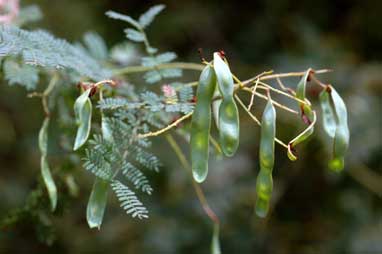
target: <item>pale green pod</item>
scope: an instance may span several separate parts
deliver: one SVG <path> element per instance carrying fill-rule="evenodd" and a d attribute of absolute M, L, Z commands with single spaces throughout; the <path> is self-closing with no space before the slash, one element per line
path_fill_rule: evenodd
<path fill-rule="evenodd" d="M 219 239 L 219 224 L 214 224 L 213 233 L 213 235 L 211 243 L 211 254 L 221 254 L 221 249 Z"/>
<path fill-rule="evenodd" d="M 330 86 L 332 101 L 333 99 L 334 110 L 336 114 L 337 118 L 337 123 L 333 147 L 333 159 L 329 162 L 329 166 L 332 170 L 337 171 L 341 171 L 344 167 L 344 157 L 348 148 L 349 144 L 350 134 L 348 126 L 347 108 L 344 102 L 340 96 L 334 88 Z"/>
<path fill-rule="evenodd" d="M 209 146 L 209 138 L 211 123 L 211 104 L 216 84 L 216 77 L 212 67 L 206 66 L 202 72 L 199 81 L 197 92 L 197 101 L 192 118 L 191 129 L 191 137 L 190 141 L 191 147 L 191 157 L 193 177 L 198 183 L 202 182 L 206 179 L 208 172 Z"/>
<path fill-rule="evenodd" d="M 275 146 L 274 142 L 276 131 L 276 112 L 272 103 L 269 99 L 262 116 L 261 126 L 260 149 L 259 153 L 260 163 L 260 169 L 259 173 L 257 177 L 256 186 L 257 197 L 255 210 L 257 215 L 261 217 L 265 217 L 269 209 L 269 205 L 273 189 L 273 184 L 272 173 L 274 165 L 274 150 Z"/>
<path fill-rule="evenodd" d="M 96 228 L 100 229 L 102 222 L 107 202 L 109 186 L 109 181 L 100 178 L 96 178 L 94 183 L 87 207 L 87 212 L 86 216 L 88 224 L 90 228 Z"/>
<path fill-rule="evenodd" d="M 275 147 L 274 143 L 276 128 L 276 112 L 274 106 L 269 99 L 262 116 L 261 125 L 260 149 L 259 155 L 260 159 L 260 168 L 266 170 L 272 171 L 274 164 L 274 151 Z"/>
<path fill-rule="evenodd" d="M 214 68 L 218 85 L 219 90 L 222 96 L 222 101 L 219 107 L 219 117 L 218 124 L 220 141 L 223 152 L 226 156 L 233 156 L 237 150 L 239 143 L 240 127 L 239 120 L 239 116 L 238 109 L 233 97 L 234 88 L 234 84 L 232 74 L 228 66 L 222 59 L 218 53 L 214 53 Z"/>
<path fill-rule="evenodd" d="M 272 173 L 267 170 L 261 169 L 257 177 L 256 182 L 256 191 L 257 195 L 255 211 L 258 216 L 263 218 L 267 215 L 268 211 L 273 189 L 273 184 Z"/>
<path fill-rule="evenodd" d="M 89 136 L 91 127 L 92 107 L 91 100 L 90 102 L 89 95 L 92 89 L 87 89 L 83 94 L 79 96 L 75 102 L 74 107 L 76 122 L 78 126 L 74 147 L 73 149 L 76 150 L 80 148 L 83 144 L 85 144 Z"/>
<path fill-rule="evenodd" d="M 47 189 L 52 211 L 54 211 L 57 205 L 57 189 L 55 183 L 51 174 L 47 158 L 48 144 L 48 133 L 49 119 L 50 118 L 46 117 L 40 130 L 39 135 L 39 146 L 41 154 L 41 162 L 40 160 L 41 173 L 44 183 Z"/>
<path fill-rule="evenodd" d="M 330 98 L 330 93 L 325 89 L 320 93 L 319 98 L 322 114 L 322 119 L 323 125 L 325 132 L 330 136 L 328 137 L 334 138 L 337 124 L 336 123 L 336 118 L 335 113 L 331 104 Z"/>

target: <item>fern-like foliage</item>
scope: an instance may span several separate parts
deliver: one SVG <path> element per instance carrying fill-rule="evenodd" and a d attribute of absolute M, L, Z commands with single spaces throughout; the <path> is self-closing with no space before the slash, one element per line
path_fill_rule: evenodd
<path fill-rule="evenodd" d="M 117 197 L 120 203 L 121 207 L 125 210 L 127 214 L 132 214 L 130 215 L 134 218 L 136 217 L 140 219 L 147 218 L 148 218 L 148 211 L 139 200 L 136 196 L 134 192 L 132 191 L 126 186 L 119 181 L 115 180 L 111 182 L 111 186 Z"/>
<path fill-rule="evenodd" d="M 8 59 L 4 61 L 3 66 L 3 71 L 5 79 L 7 80 L 10 85 L 18 84 L 19 85 L 24 86 L 27 90 L 31 90 L 35 89 L 39 79 L 38 73 L 38 69 L 33 66 L 28 65 L 9 59 Z"/>
<path fill-rule="evenodd" d="M 155 67 L 159 65 L 168 63 L 176 59 L 177 55 L 173 52 L 168 52 L 157 54 L 157 49 L 152 47 L 149 42 L 146 34 L 144 30 L 147 26 L 151 24 L 154 19 L 165 7 L 164 5 L 157 5 L 150 8 L 150 9 L 140 16 L 138 20 L 136 20 L 129 16 L 111 11 L 109 11 L 105 14 L 111 18 L 121 20 L 126 22 L 133 27 L 125 29 L 126 38 L 134 42 L 143 43 L 149 56 L 142 58 L 142 66 L 153 67 L 153 70 L 145 73 L 144 78 L 146 82 L 151 84 L 156 83 L 164 79 L 182 77 L 182 70 L 177 68 L 172 68 L 160 69 Z"/>
<path fill-rule="evenodd" d="M 64 40 L 56 38 L 47 32 L 41 30 L 35 31 L 27 31 L 16 27 L 4 26 L 0 26 L 0 57 L 11 56 L 20 56 L 25 64 L 39 66 L 46 68 L 67 69 L 85 77 L 95 80 L 99 80 L 104 79 L 110 76 L 110 73 L 99 65 L 99 63 L 83 50 L 70 44 Z"/>
<path fill-rule="evenodd" d="M 164 110 L 166 112 L 180 112 L 186 114 L 192 111 L 195 103 L 192 101 L 193 97 L 193 92 L 191 87 L 182 87 L 177 94 L 174 88 L 174 93 L 170 96 L 160 96 L 153 92 L 149 91 L 142 92 L 139 96 L 139 98 L 133 101 L 130 101 L 124 98 L 107 98 L 99 102 L 98 107 L 104 110 L 127 109 L 125 110 L 135 109 L 139 109 L 148 110 L 152 112 L 160 112 Z"/>

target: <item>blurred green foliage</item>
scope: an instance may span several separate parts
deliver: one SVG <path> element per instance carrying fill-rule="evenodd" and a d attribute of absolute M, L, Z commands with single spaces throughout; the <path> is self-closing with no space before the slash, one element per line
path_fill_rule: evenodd
<path fill-rule="evenodd" d="M 274 174 L 275 204 L 266 220 L 254 216 L 255 186 L 258 164 L 259 129 L 249 122 L 242 122 L 241 146 L 236 157 L 214 162 L 211 166 L 209 179 L 202 186 L 211 205 L 222 221 L 220 237 L 222 253 L 382 253 L 382 155 L 382 62 L 381 1 L 336 0 L 310 1 L 279 0 L 275 1 L 193 1 L 162 1 L 168 8 L 148 30 L 151 40 L 162 50 L 176 51 L 180 59 L 198 61 L 197 48 L 203 48 L 206 56 L 218 49 L 224 49 L 230 61 L 233 71 L 241 77 L 251 77 L 265 70 L 273 69 L 278 72 L 297 71 L 311 68 L 332 68 L 335 72 L 322 76 L 324 81 L 332 83 L 342 94 L 348 106 L 351 141 L 344 175 L 338 175 L 328 172 L 326 164 L 329 154 L 323 132 L 317 132 L 309 142 L 301 147 L 298 162 L 289 162 L 284 150 L 277 147 Z M 58 188 L 62 191 L 59 200 L 58 209 L 54 214 L 50 214 L 47 194 L 41 190 L 37 136 L 43 117 L 40 102 L 26 98 L 26 90 L 2 84 L 0 88 L 0 214 L 4 226 L 11 222 L 13 216 L 21 214 L 22 218 L 17 224 L 0 228 L 0 251 L 7 253 L 72 253 L 95 252 L 152 253 L 208 253 L 213 229 L 198 202 L 191 186 L 190 177 L 173 157 L 163 140 L 157 139 L 155 145 L 165 165 L 160 174 L 150 176 L 155 193 L 144 201 L 150 210 L 150 220 L 136 222 L 121 212 L 115 199 L 107 209 L 102 231 L 93 231 L 88 228 L 85 217 L 86 205 L 92 184 L 88 174 L 80 167 L 76 157 L 67 162 L 60 161 L 61 154 L 55 153 L 54 142 L 59 142 L 59 133 L 52 132 L 52 171 L 60 177 Z M 71 41 L 79 40 L 85 32 L 92 30 L 101 34 L 110 46 L 122 40 L 124 24 L 108 19 L 103 13 L 109 9 L 136 16 L 157 1 L 24 0 L 22 4 L 37 3 L 43 11 L 44 20 L 29 27 L 46 29 Z M 277 129 L 278 136 L 291 137 L 298 127 L 293 117 L 281 116 L 278 120 L 284 127 Z M 80 189 L 77 196 L 64 184 L 67 180 L 65 172 L 73 173 Z M 307 90 L 308 96 L 316 95 L 319 91 L 312 87 Z M 295 86 L 297 79 L 286 80 L 286 85 Z M 34 207 L 33 213 L 22 213 L 27 206 Z M 262 106 L 254 112 L 260 114 Z M 67 94 L 74 99 L 75 94 Z"/>

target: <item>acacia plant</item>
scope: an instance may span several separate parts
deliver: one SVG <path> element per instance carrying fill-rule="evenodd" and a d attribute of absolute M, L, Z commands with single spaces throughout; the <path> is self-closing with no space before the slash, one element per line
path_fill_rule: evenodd
<path fill-rule="evenodd" d="M 259 156 L 259 171 L 255 188 L 257 192 L 256 214 L 264 218 L 268 212 L 273 186 L 272 173 L 274 165 L 275 144 L 281 146 L 291 161 L 297 160 L 298 145 L 313 135 L 317 120 L 317 114 L 305 91 L 307 85 L 318 85 L 322 90 L 319 96 L 324 129 L 333 142 L 333 152 L 328 168 L 340 172 L 344 167 L 344 157 L 349 141 L 349 134 L 345 104 L 333 86 L 321 82 L 317 76 L 331 71 L 326 69 L 318 70 L 309 69 L 290 73 L 277 73 L 266 71 L 244 81 L 231 72 L 228 58 L 222 50 L 218 50 L 210 57 L 201 57 L 201 63 L 175 62 L 176 54 L 172 52 L 160 52 L 150 44 L 145 30 L 163 9 L 163 4 L 151 8 L 137 19 L 111 11 L 106 12 L 107 17 L 125 22 L 127 27 L 124 31 L 127 39 L 143 46 L 145 53 L 140 59 L 141 65 L 135 66 L 127 65 L 129 45 L 124 42 L 108 50 L 103 39 L 96 33 L 85 33 L 83 41 L 72 44 L 41 30 L 29 31 L 20 28 L 23 23 L 15 21 L 0 28 L 0 53 L 3 77 L 10 85 L 17 84 L 23 86 L 30 92 L 28 97 L 40 98 L 45 116 L 38 138 L 41 157 L 41 175 L 49 197 L 51 210 L 54 211 L 60 199 L 60 190 L 55 183 L 55 176 L 50 170 L 48 139 L 51 121 L 58 121 L 61 128 L 76 131 L 64 131 L 61 147 L 69 156 L 74 153 L 82 156 L 83 168 L 93 174 L 94 182 L 87 207 L 86 217 L 90 228 L 100 228 L 110 191 L 114 192 L 125 212 L 134 218 L 143 219 L 148 218 L 148 210 L 138 197 L 138 193 L 152 194 L 153 189 L 144 173 L 147 169 L 158 172 L 161 166 L 160 159 L 150 151 L 151 139 L 160 135 L 170 145 L 182 166 L 193 175 L 193 186 L 205 212 L 214 224 L 212 248 L 215 254 L 221 251 L 218 243 L 219 219 L 209 206 L 200 185 L 207 177 L 210 154 L 222 154 L 229 157 L 234 156 L 239 146 L 240 134 L 240 123 L 239 112 L 250 118 L 261 130 Z M 276 136 L 277 115 L 281 113 L 298 115 L 304 129 L 293 138 Z M 184 81 L 182 71 L 201 72 L 199 80 Z M 301 78 L 295 89 L 283 85 L 283 79 L 296 76 Z M 184 154 L 178 143 L 177 138 L 189 140 L 191 155 Z M 142 77 L 146 85 L 132 86 L 127 78 L 133 75 Z M 267 102 L 261 117 L 255 115 L 252 110 L 259 106 L 258 99 Z M 280 95 L 295 102 L 296 108 L 288 107 L 277 100 Z M 217 125 L 218 139 L 213 138 L 217 133 L 211 133 L 211 124 Z M 73 97 L 74 91 L 79 94 L 77 99 L 67 100 L 61 98 Z M 277 81 L 277 87 L 268 84 L 272 80 Z"/>

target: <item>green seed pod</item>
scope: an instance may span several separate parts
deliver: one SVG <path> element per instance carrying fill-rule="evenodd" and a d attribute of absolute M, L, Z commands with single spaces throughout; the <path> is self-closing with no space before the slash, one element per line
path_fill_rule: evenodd
<path fill-rule="evenodd" d="M 273 189 L 273 183 L 272 174 L 270 173 L 266 170 L 260 170 L 256 181 L 256 194 L 257 192 L 256 206 L 255 211 L 258 216 L 264 218 L 267 214 L 269 209 L 269 205 Z"/>
<path fill-rule="evenodd" d="M 50 200 L 51 208 L 52 211 L 54 211 L 56 207 L 57 203 L 57 189 L 54 181 L 51 174 L 47 158 L 48 144 L 48 135 L 49 119 L 50 118 L 46 117 L 40 130 L 39 135 L 39 148 L 42 156 L 41 157 L 41 162 L 40 160 L 41 168 L 41 172 L 45 186 L 46 186 Z"/>
<path fill-rule="evenodd" d="M 316 122 L 316 115 L 315 111 L 311 108 L 310 104 L 298 102 L 301 117 L 304 123 L 308 125 L 307 128 L 288 143 L 288 149 L 287 153 L 289 160 L 293 161 L 297 160 L 297 155 L 293 152 L 296 145 L 306 140 L 313 134 L 314 130 L 314 126 Z M 308 80 L 309 76 L 312 71 L 311 69 L 308 69 L 303 76 L 299 82 L 296 89 L 296 98 L 307 102 L 305 92 L 306 94 L 306 84 Z"/>
<path fill-rule="evenodd" d="M 91 100 L 90 102 L 89 95 L 92 89 L 87 89 L 83 94 L 79 96 L 75 102 L 74 106 L 74 110 L 76 119 L 76 122 L 78 126 L 74 147 L 74 151 L 80 148 L 87 140 L 89 136 L 91 127 L 92 107 Z"/>
<path fill-rule="evenodd" d="M 214 224 L 213 231 L 213 235 L 211 243 L 211 254 L 221 254 L 221 251 L 219 239 L 219 224 Z"/>
<path fill-rule="evenodd" d="M 206 179 L 208 172 L 209 144 L 209 138 L 211 122 L 211 104 L 216 84 L 216 77 L 212 67 L 210 66 L 206 66 L 201 74 L 197 91 L 197 101 L 192 118 L 191 129 L 191 137 L 190 141 L 191 145 L 191 156 L 193 177 L 198 183 L 202 182 Z"/>
<path fill-rule="evenodd" d="M 306 97 L 306 84 L 308 80 L 309 76 L 312 71 L 313 70 L 309 68 L 305 73 L 297 85 L 296 92 L 296 98 L 305 101 Z M 299 105 L 301 113 L 301 117 L 302 117 L 304 122 L 308 123 L 312 122 L 312 120 L 313 116 L 311 106 L 300 102 L 299 101 Z"/>
<path fill-rule="evenodd" d="M 257 193 L 256 210 L 256 214 L 261 217 L 265 217 L 268 211 L 269 207 L 269 203 L 271 198 L 273 187 L 272 173 L 274 165 L 274 143 L 276 128 L 276 112 L 273 105 L 270 100 L 269 100 L 264 110 L 262 118 L 261 129 L 260 152 L 259 151 L 260 163 L 260 171 L 257 177 L 256 188 Z"/>
<path fill-rule="evenodd" d="M 260 168 L 266 170 L 272 171 L 274 164 L 274 147 L 275 147 L 274 143 L 276 128 L 276 112 L 274 107 L 270 100 L 269 100 L 265 108 L 262 116 L 261 129 L 260 152 Z"/>
<path fill-rule="evenodd" d="M 336 114 L 337 120 L 337 124 L 334 138 L 333 153 L 333 159 L 329 163 L 329 168 L 335 171 L 341 171 L 344 167 L 344 157 L 349 145 L 350 134 L 349 131 L 348 126 L 347 111 L 345 103 L 337 92 L 333 87 L 330 87 L 331 95 L 332 101 L 333 99 L 334 110 Z"/>
<path fill-rule="evenodd" d="M 109 185 L 109 181 L 100 178 L 96 178 L 94 183 L 87 207 L 87 221 L 90 228 L 96 228 L 100 229 L 102 222 L 107 201 Z"/>
<path fill-rule="evenodd" d="M 237 149 L 239 144 L 239 133 L 240 129 L 239 124 L 239 115 L 237 107 L 235 102 L 233 98 L 234 86 L 233 79 L 232 75 L 228 66 L 221 58 L 218 53 L 214 53 L 214 68 L 216 75 L 219 90 L 223 98 L 219 108 L 219 125 L 218 123 L 220 138 L 220 142 L 222 147 L 223 153 L 227 156 L 233 156 Z"/>
<path fill-rule="evenodd" d="M 321 108 L 322 112 L 322 119 L 323 125 L 325 132 L 330 136 L 328 137 L 334 138 L 337 124 L 336 123 L 336 116 L 330 101 L 330 93 L 325 89 L 320 93 L 319 98 Z"/>

